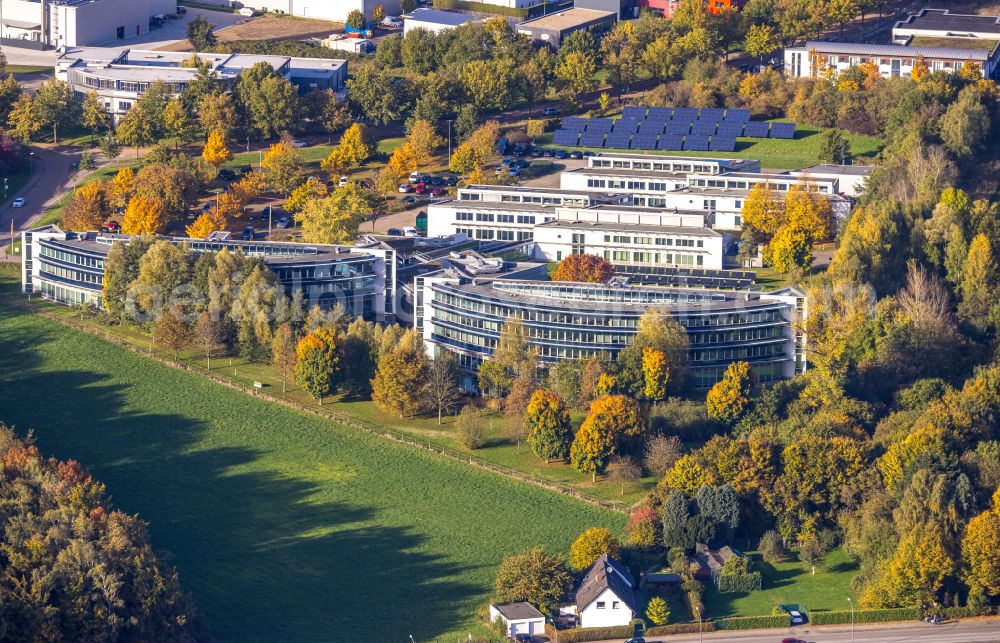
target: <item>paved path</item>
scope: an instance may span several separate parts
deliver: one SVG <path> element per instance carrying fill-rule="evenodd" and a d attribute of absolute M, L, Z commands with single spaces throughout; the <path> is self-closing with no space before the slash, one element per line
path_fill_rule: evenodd
<path fill-rule="evenodd" d="M 703 640 L 707 643 L 780 643 L 784 637 L 795 637 L 809 643 L 896 643 L 1000 643 L 1000 618 L 983 618 L 944 623 L 938 626 L 925 623 L 899 623 L 872 625 L 856 625 L 852 636 L 851 626 L 803 626 L 785 629 L 760 630 L 740 632 L 718 632 L 704 633 Z M 650 643 L 661 641 L 665 643 L 693 643 L 703 639 L 698 634 L 659 638 L 653 637 L 646 638 Z M 623 643 L 621 638 L 598 643 Z"/>

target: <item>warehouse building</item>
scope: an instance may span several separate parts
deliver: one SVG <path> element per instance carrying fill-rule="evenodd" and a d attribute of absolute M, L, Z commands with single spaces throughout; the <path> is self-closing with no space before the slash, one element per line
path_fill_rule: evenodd
<path fill-rule="evenodd" d="M 360 10 L 370 19 L 375 6 L 381 5 L 386 15 L 398 15 L 401 10 L 399 0 L 239 0 L 242 6 L 262 11 L 276 11 L 296 16 L 340 22 L 344 22 L 352 11 Z M 221 1 L 217 3 L 228 5 L 229 1 Z"/>
<path fill-rule="evenodd" d="M 589 31 L 597 38 L 612 29 L 617 21 L 619 13 L 574 7 L 574 8 L 549 14 L 519 23 L 516 27 L 517 32 L 529 36 L 534 42 L 547 45 L 555 49 L 560 47 L 564 39 L 574 32 L 579 31 Z"/>
<path fill-rule="evenodd" d="M 404 35 L 415 29 L 423 29 L 432 33 L 438 33 L 471 22 L 481 21 L 482 19 L 472 15 L 427 8 L 419 8 L 402 16 L 404 28 Z"/>
<path fill-rule="evenodd" d="M 97 45 L 130 38 L 148 33 L 151 21 L 157 17 L 177 13 L 177 0 L 3 0 L 0 4 L 0 45 L 40 50 L 53 48 Z"/>

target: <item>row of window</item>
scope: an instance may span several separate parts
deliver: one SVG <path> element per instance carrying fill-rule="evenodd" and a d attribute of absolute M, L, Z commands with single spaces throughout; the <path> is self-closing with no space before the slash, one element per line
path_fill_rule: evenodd
<path fill-rule="evenodd" d="M 456 228 L 456 233 L 463 233 L 471 239 L 482 240 L 519 241 L 531 240 L 532 236 L 531 231 L 498 230 L 486 229 Z"/>
<path fill-rule="evenodd" d="M 629 251 L 616 251 L 604 250 L 604 259 L 617 263 L 628 263 L 651 264 L 669 266 L 691 267 L 704 265 L 704 256 L 669 253 Z"/>
<path fill-rule="evenodd" d="M 749 189 L 764 181 L 729 180 L 724 178 L 714 179 L 695 179 L 693 178 L 689 180 L 689 186 L 694 187 L 703 187 L 729 189 L 737 189 L 744 190 Z M 766 181 L 771 188 L 777 191 L 783 192 L 787 192 L 791 186 L 802 183 L 801 181 L 784 182 L 786 181 L 777 182 Z M 817 184 L 817 190 L 821 193 L 830 193 L 830 188 L 828 184 Z"/>
<path fill-rule="evenodd" d="M 104 259 L 79 253 L 66 251 L 53 247 L 42 245 L 40 253 L 42 257 L 50 257 L 59 261 L 66 263 L 95 268 L 102 270 L 104 269 Z"/>
<path fill-rule="evenodd" d="M 656 181 L 628 180 L 619 179 L 587 179 L 588 188 L 609 189 L 623 189 L 638 190 L 658 192 L 666 192 L 676 189 L 675 185 L 664 182 Z"/>
<path fill-rule="evenodd" d="M 592 158 L 590 168 L 609 168 L 642 170 L 665 171 L 677 173 L 704 173 L 717 174 L 720 170 L 717 164 L 695 164 L 680 162 L 659 162 L 603 159 Z"/>
<path fill-rule="evenodd" d="M 647 245 L 675 246 L 679 247 L 704 248 L 704 241 L 701 239 L 678 239 L 666 237 L 644 237 L 638 236 L 634 237 L 623 235 L 604 235 L 604 243 Z"/>
<path fill-rule="evenodd" d="M 41 293 L 43 297 L 65 304 L 78 305 L 90 303 L 96 305 L 100 305 L 100 297 L 96 294 L 81 292 L 51 283 L 46 282 L 42 282 L 40 288 Z"/>
<path fill-rule="evenodd" d="M 889 66 L 900 65 L 906 67 L 912 67 L 915 63 L 915 59 L 907 58 L 872 58 L 856 56 L 844 56 L 830 55 L 829 57 L 825 56 L 819 56 L 818 59 L 821 64 L 827 64 L 834 65 L 843 64 L 852 66 L 856 66 L 870 62 L 879 66 Z M 960 61 L 926 60 L 924 61 L 933 71 L 946 70 L 960 70 L 964 67 L 964 63 Z"/>
<path fill-rule="evenodd" d="M 103 284 L 103 276 L 100 274 L 78 270 L 70 269 L 46 262 L 43 262 L 41 269 L 42 273 L 84 284 L 90 284 L 100 286 Z"/>

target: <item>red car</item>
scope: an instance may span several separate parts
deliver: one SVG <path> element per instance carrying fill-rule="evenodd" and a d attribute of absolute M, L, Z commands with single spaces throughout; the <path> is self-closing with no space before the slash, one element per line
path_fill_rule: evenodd
<path fill-rule="evenodd" d="M 424 184 L 420 183 L 415 186 L 414 190 L 415 194 L 421 195 L 425 193 L 426 192 L 426 188 Z"/>
<path fill-rule="evenodd" d="M 438 197 L 441 196 L 445 194 L 445 190 L 439 187 L 435 188 L 431 191 L 432 196 Z"/>
<path fill-rule="evenodd" d="M 783 639 L 782 639 L 781 643 L 807 643 L 806 641 L 796 638 L 792 637 L 788 637 Z"/>
<path fill-rule="evenodd" d="M 119 222 L 111 220 L 107 222 L 103 227 L 104 231 L 111 233 L 121 233 L 121 226 Z"/>

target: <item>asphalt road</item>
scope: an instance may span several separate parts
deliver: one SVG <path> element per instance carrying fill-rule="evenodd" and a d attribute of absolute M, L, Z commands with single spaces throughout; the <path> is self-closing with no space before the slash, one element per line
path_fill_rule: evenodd
<path fill-rule="evenodd" d="M 10 200 L 0 207 L 0 241 L 9 241 L 11 222 L 14 222 L 15 233 L 30 227 L 41 215 L 47 206 L 56 201 L 70 185 L 71 181 L 70 165 L 80 157 L 80 150 L 72 148 L 44 147 L 35 145 L 31 147 L 34 153 L 33 162 L 33 174 L 21 190 L 9 195 Z M 9 204 L 17 197 L 24 197 L 25 205 L 20 208 L 14 208 Z"/>
<path fill-rule="evenodd" d="M 816 627 L 805 626 L 780 630 L 761 630 L 745 632 L 720 632 L 704 633 L 703 640 L 707 643 L 780 643 L 785 637 L 796 637 L 809 643 L 895 643 L 1000 643 L 1000 618 L 966 620 L 936 625 L 916 623 L 856 626 L 852 637 L 851 626 L 838 626 Z M 663 639 L 663 643 L 693 643 L 701 640 L 698 634 L 693 635 L 671 636 Z M 660 639 L 651 637 L 646 640 L 651 643 Z M 621 643 L 620 639 L 613 643 Z"/>

